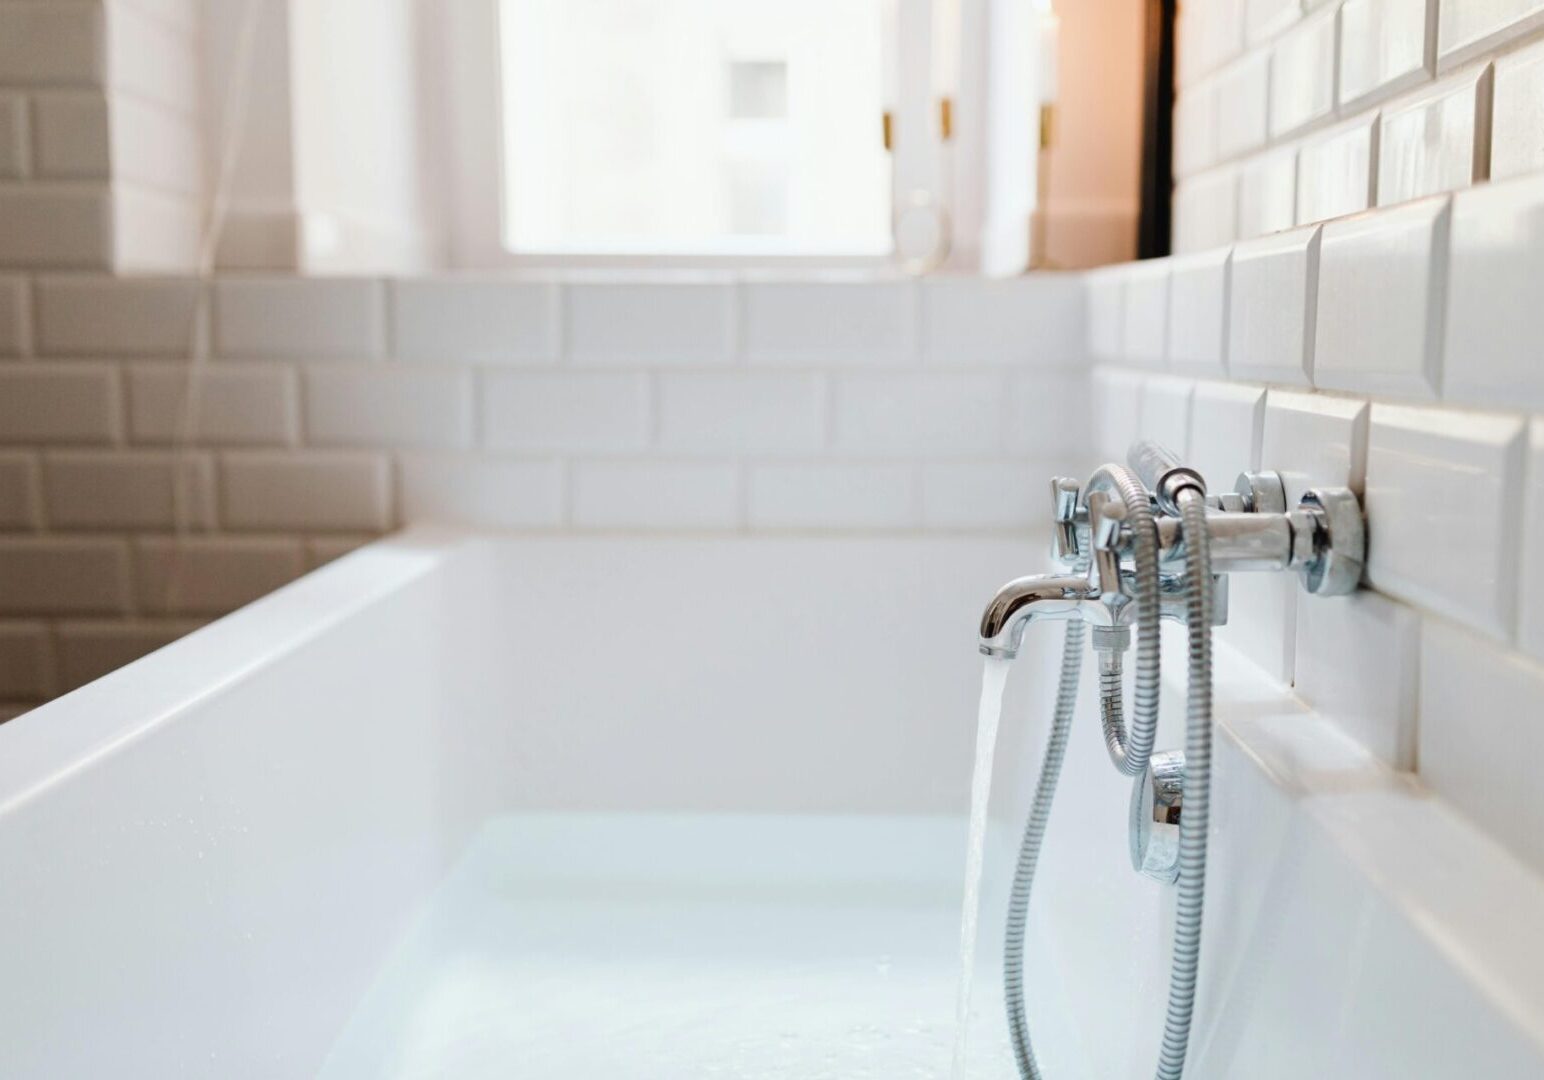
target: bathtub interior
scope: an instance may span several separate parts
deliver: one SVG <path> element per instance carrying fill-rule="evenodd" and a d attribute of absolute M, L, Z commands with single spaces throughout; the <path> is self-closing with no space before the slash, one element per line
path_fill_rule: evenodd
<path fill-rule="evenodd" d="M 477 1075 L 789 1076 L 944 1075 L 951 1032 L 964 820 L 979 665 L 972 634 L 982 597 L 1043 556 L 1024 538 L 487 537 L 423 528 L 370 546 L 130 667 L 0 728 L 0 860 L 10 867 L 0 928 L 0 1024 L 9 1075 L 388 1076 Z M 1203 977 L 1190 1077 L 1539 1075 L 1544 944 L 1510 932 L 1544 904 L 1541 883 L 1467 826 L 1223 651 L 1218 663 L 1219 745 Z M 1105 762 L 1085 669 L 1082 702 L 1044 858 L 1030 940 L 1030 1010 L 1049 1075 L 1139 1076 L 1151 1070 L 1160 1029 L 1171 891 L 1131 874 L 1125 853 L 1127 784 Z M 1036 626 L 1011 681 L 1000 751 L 972 1042 L 972 1076 L 1011 1077 L 995 981 L 1005 881 L 1039 757 L 1061 634 Z M 1169 666 L 1166 715 L 1179 716 L 1179 673 Z M 1180 742 L 1171 718 L 1159 745 Z"/>
<path fill-rule="evenodd" d="M 374 544 L 148 658 L 0 728 L 0 859 L 25 869 L 4 892 L 10 916 L 0 929 L 13 974 L 0 982 L 0 1034 L 15 1050 L 9 1074 L 406 1076 L 421 1074 L 426 1046 L 468 1048 L 456 1075 L 508 1075 L 511 1062 L 549 1051 L 573 1074 L 658 1053 L 660 1076 L 716 1060 L 733 1076 L 750 1054 L 767 1075 L 859 1075 L 862 1068 L 943 1070 L 951 1032 L 963 825 L 979 670 L 972 637 L 979 599 L 1040 551 L 1025 539 L 490 538 L 428 528 Z M 689 1040 L 663 1021 L 701 1015 L 710 1001 L 719 1009 Z M 780 978 L 781 1017 L 760 1011 Z M 481 984 L 482 1010 L 453 1008 Z M 599 967 L 595 942 L 617 947 Z M 665 942 L 677 967 L 658 968 Z"/>

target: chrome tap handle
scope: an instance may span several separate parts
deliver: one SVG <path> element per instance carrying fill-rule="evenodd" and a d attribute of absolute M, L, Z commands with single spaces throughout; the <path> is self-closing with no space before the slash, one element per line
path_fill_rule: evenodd
<path fill-rule="evenodd" d="M 1081 491 L 1079 483 L 1074 479 L 1066 477 L 1057 477 L 1052 479 L 1051 490 L 1053 509 L 1053 553 L 1056 559 L 1064 562 L 1076 560 L 1080 554 L 1077 530 L 1077 508 Z"/>
<path fill-rule="evenodd" d="M 1102 490 L 1088 495 L 1088 508 L 1093 559 L 1097 584 L 1102 594 L 1122 592 L 1122 583 L 1119 550 L 1124 540 L 1123 532 L 1126 515 L 1125 504 Z"/>

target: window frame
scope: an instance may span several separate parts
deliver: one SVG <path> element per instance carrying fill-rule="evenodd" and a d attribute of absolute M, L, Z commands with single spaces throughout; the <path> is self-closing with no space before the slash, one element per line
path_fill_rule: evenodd
<path fill-rule="evenodd" d="M 460 270 L 614 269 L 717 270 L 822 270 L 884 273 L 898 266 L 894 254 L 650 252 L 515 252 L 504 246 L 504 158 L 499 20 L 500 0 L 458 0 L 443 5 L 439 29 L 438 60 L 431 74 L 440 92 L 430 114 L 439 117 L 446 198 L 443 210 L 450 266 Z M 922 190 L 940 192 L 946 184 L 953 192 L 944 196 L 955 236 L 950 262 L 959 260 L 963 238 L 974 248 L 969 201 L 959 196 L 972 190 L 980 154 L 960 135 L 946 147 L 936 138 L 930 77 L 931 0 L 898 0 L 899 41 L 883 43 L 898 54 L 902 99 L 895 104 L 895 128 L 901 135 L 891 155 L 892 215 L 900 193 Z M 972 4 L 967 4 L 961 71 L 979 71 L 984 52 L 978 35 L 969 33 Z M 955 110 L 957 132 L 979 131 L 981 125 L 961 117 L 980 110 L 980 97 L 963 84 Z M 882 118 L 875 116 L 876 137 Z"/>

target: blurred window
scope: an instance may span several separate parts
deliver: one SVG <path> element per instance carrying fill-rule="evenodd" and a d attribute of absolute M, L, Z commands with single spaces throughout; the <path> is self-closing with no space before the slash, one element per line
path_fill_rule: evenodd
<path fill-rule="evenodd" d="M 884 255 L 890 251 L 890 164 L 881 139 L 882 89 L 881 0 L 500 0 L 503 241 L 516 254 Z"/>

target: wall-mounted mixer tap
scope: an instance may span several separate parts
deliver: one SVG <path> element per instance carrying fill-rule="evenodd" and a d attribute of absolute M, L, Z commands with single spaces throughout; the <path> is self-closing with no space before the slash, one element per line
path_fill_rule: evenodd
<path fill-rule="evenodd" d="M 1015 579 L 1002 587 L 987 605 L 980 622 L 979 649 L 989 657 L 1012 659 L 1019 652 L 1026 627 L 1039 620 L 1068 622 L 1057 703 L 1042 769 L 1015 871 L 1005 950 L 1005 994 L 1014 1049 L 1023 1078 L 1041 1080 L 1023 1009 L 1022 950 L 1029 895 L 1073 713 L 1085 625 L 1099 659 L 1101 725 L 1111 760 L 1120 772 L 1135 779 L 1131 802 L 1131 860 L 1137 871 L 1178 886 L 1169 997 L 1157 1080 L 1179 1080 L 1183 1075 L 1196 982 L 1205 879 L 1211 755 L 1211 629 L 1227 621 L 1227 576 L 1240 572 L 1294 571 L 1309 594 L 1340 595 L 1357 589 L 1365 558 L 1365 525 L 1358 497 L 1345 488 L 1311 488 L 1290 508 L 1281 476 L 1271 472 L 1243 473 L 1229 493 L 1209 494 L 1202 475 L 1153 442 L 1133 445 L 1127 467 L 1106 464 L 1083 485 L 1063 476 L 1052 480 L 1052 572 Z M 1159 701 L 1159 622 L 1167 618 L 1187 627 L 1189 681 L 1185 751 L 1154 753 Z M 1136 666 L 1129 724 L 1124 698 L 1124 656 L 1134 645 Z"/>
<path fill-rule="evenodd" d="M 1003 586 L 988 604 L 981 619 L 979 649 L 984 655 L 1014 657 L 1030 620 L 1080 617 L 1093 626 L 1128 625 L 1135 619 L 1136 537 L 1124 503 L 1091 480 L 1086 498 L 1075 480 L 1060 476 L 1052 481 L 1054 524 L 1052 558 L 1063 572 L 1017 578 Z M 1240 571 L 1296 570 L 1309 593 L 1338 596 L 1355 590 L 1360 580 L 1365 553 L 1365 533 L 1359 499 L 1345 487 L 1308 489 L 1297 507 L 1288 512 L 1283 481 L 1274 471 L 1241 474 L 1232 493 L 1205 498 L 1212 571 L 1218 577 Z M 1161 617 L 1185 622 L 1181 589 L 1187 552 L 1181 522 L 1171 497 L 1159 492 L 1172 487 L 1175 476 L 1200 477 L 1191 469 L 1176 466 L 1157 476 L 1151 495 L 1158 558 Z M 1225 588 L 1213 604 L 1213 625 L 1226 624 L 1227 605 Z M 1167 453 L 1155 448 L 1148 455 Z"/>

